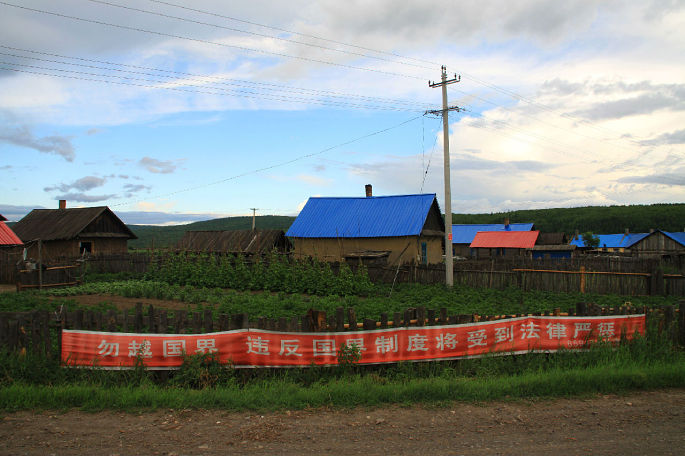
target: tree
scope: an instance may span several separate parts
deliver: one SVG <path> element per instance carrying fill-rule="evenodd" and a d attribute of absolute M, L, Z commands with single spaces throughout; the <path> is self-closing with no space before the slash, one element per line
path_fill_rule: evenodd
<path fill-rule="evenodd" d="M 591 232 L 587 232 L 582 234 L 583 244 L 587 247 L 595 249 L 599 246 L 600 240 L 598 236 L 596 236 Z"/>

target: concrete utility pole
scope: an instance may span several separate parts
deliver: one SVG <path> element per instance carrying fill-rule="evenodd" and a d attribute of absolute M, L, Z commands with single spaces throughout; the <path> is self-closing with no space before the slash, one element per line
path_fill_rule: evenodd
<path fill-rule="evenodd" d="M 253 211 L 252 224 L 252 231 L 254 231 L 256 226 L 256 210 L 258 210 L 258 208 L 249 208 Z"/>
<path fill-rule="evenodd" d="M 455 75 L 453 79 L 447 80 L 446 67 L 442 66 L 441 82 L 436 83 L 429 81 L 429 87 L 433 88 L 438 87 L 442 87 L 442 110 L 440 112 L 443 119 L 444 170 L 445 202 L 445 256 L 446 284 L 449 288 L 453 286 L 453 262 L 452 239 L 452 220 L 451 197 L 450 170 L 449 135 L 448 112 L 451 110 L 462 110 L 458 107 L 448 107 L 446 86 L 460 81 L 460 76 Z M 435 114 L 439 111 L 428 111 Z"/>

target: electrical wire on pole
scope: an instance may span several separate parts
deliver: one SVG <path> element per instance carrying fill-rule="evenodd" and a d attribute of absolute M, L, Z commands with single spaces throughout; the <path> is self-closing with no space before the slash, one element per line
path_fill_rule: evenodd
<path fill-rule="evenodd" d="M 447 96 L 447 85 L 459 82 L 461 78 L 456 75 L 453 79 L 447 80 L 446 68 L 443 64 L 441 68 L 442 72 L 440 82 L 433 82 L 429 81 L 429 87 L 433 88 L 442 87 L 442 111 L 428 111 L 425 113 L 431 113 L 436 114 L 440 112 L 443 120 L 443 138 L 444 160 L 445 212 L 445 260 L 446 286 L 453 287 L 453 262 L 452 239 L 452 220 L 451 197 L 450 170 L 449 137 L 448 113 L 450 110 L 457 111 L 462 109 L 458 107 L 448 107 Z"/>

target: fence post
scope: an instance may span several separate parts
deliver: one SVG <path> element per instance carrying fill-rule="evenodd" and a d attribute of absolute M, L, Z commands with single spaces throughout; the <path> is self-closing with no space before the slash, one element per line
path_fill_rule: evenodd
<path fill-rule="evenodd" d="M 169 324 L 168 323 L 168 312 L 166 309 L 162 309 L 162 310 L 159 314 L 159 325 L 157 329 L 159 333 L 167 333 L 168 331 Z"/>
<path fill-rule="evenodd" d="M 155 333 L 157 332 L 155 326 L 155 312 L 154 308 L 152 304 L 150 304 L 148 308 L 148 314 L 147 318 L 148 322 L 148 332 L 151 333 Z"/>
<path fill-rule="evenodd" d="M 335 320 L 336 318 L 336 323 L 335 327 L 337 332 L 341 332 L 344 331 L 344 308 L 342 307 L 337 307 L 336 309 L 336 313 Z"/>
<path fill-rule="evenodd" d="M 383 330 L 384 329 L 388 328 L 388 314 L 386 313 L 381 313 L 380 320 L 380 326 Z"/>
<path fill-rule="evenodd" d="M 679 343 L 683 346 L 685 346 L 685 300 L 680 300 L 679 305 L 678 327 L 679 339 Z"/>
<path fill-rule="evenodd" d="M 663 308 L 663 319 L 664 329 L 667 333 L 670 338 L 673 338 L 673 324 L 675 316 L 674 306 L 668 305 Z"/>
<path fill-rule="evenodd" d="M 351 331 L 356 331 L 357 329 L 357 325 L 356 314 L 354 308 L 348 308 L 348 321 L 349 325 L 348 329 Z"/>
<path fill-rule="evenodd" d="M 176 334 L 180 334 L 185 330 L 186 311 L 184 310 L 177 310 L 175 313 L 175 332 Z"/>
<path fill-rule="evenodd" d="M 143 321 L 143 319 L 142 302 L 137 302 L 135 305 L 134 331 L 134 332 L 139 333 L 142 331 Z"/>
<path fill-rule="evenodd" d="M 426 308 L 424 307 L 418 307 L 416 312 L 417 326 L 425 326 L 426 322 Z"/>
<path fill-rule="evenodd" d="M 38 355 L 40 354 L 40 320 L 39 311 L 35 311 L 31 312 L 31 317 L 30 321 L 31 327 L 31 350 L 33 354 Z"/>
<path fill-rule="evenodd" d="M 444 325 L 447 324 L 448 319 L 447 312 L 447 308 L 443 307 L 441 309 L 440 307 L 439 318 L 439 323 L 440 325 Z"/>
<path fill-rule="evenodd" d="M 393 313 L 393 319 L 392 324 L 393 328 L 396 328 L 401 326 L 402 319 L 402 315 L 401 312 L 397 311 Z"/>
<path fill-rule="evenodd" d="M 583 294 L 585 293 L 586 283 L 586 277 L 585 270 L 586 272 L 585 266 L 581 266 L 580 269 L 580 293 Z"/>

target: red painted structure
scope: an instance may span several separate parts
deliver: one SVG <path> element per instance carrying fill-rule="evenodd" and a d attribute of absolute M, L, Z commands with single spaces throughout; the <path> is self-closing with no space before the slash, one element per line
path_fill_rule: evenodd
<path fill-rule="evenodd" d="M 539 231 L 520 231 L 498 232 L 478 232 L 470 246 L 472 248 L 518 248 L 520 249 L 533 248 L 539 235 Z"/>
<path fill-rule="evenodd" d="M 22 241 L 4 222 L 5 218 L 0 215 L 0 246 L 6 246 L 23 245 Z"/>

